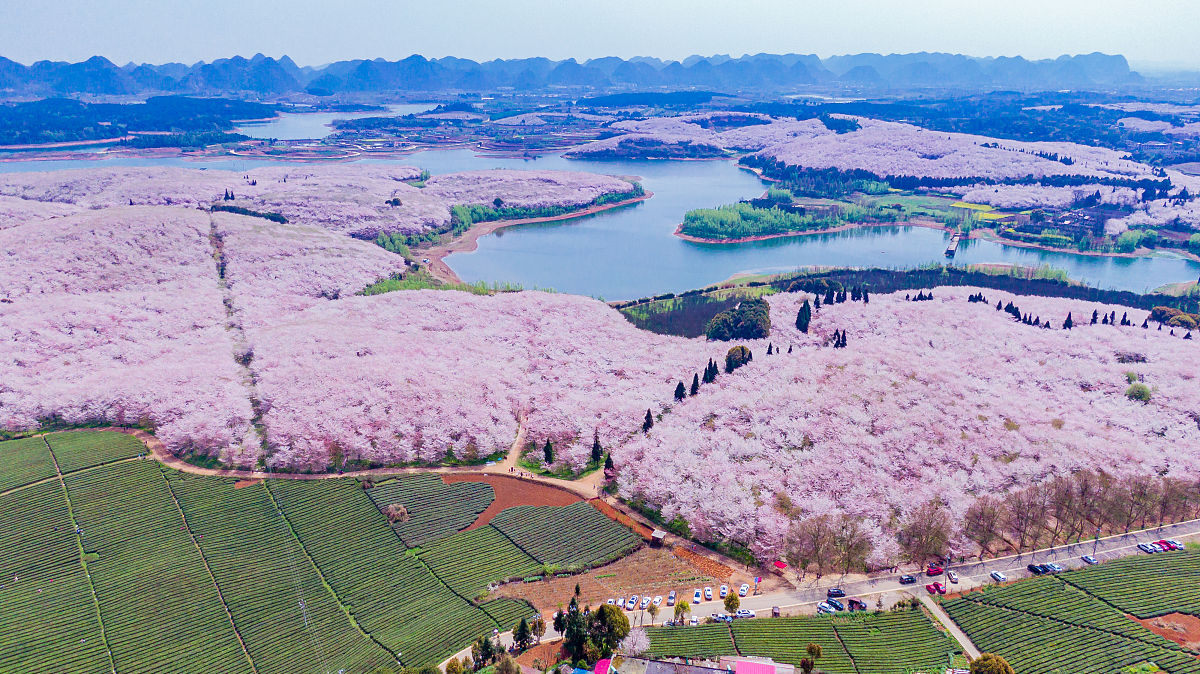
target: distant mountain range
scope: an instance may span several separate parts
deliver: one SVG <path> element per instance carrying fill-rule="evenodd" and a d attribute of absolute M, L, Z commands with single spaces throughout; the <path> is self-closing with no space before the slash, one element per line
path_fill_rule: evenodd
<path fill-rule="evenodd" d="M 781 91 L 813 85 L 879 90 L 912 88 L 1048 90 L 1061 89 L 1108 89 L 1139 85 L 1143 78 L 1131 70 L 1124 56 L 1097 53 L 1031 61 L 1020 57 L 980 58 L 954 54 L 926 53 L 880 55 L 871 53 L 820 58 L 814 55 L 692 56 L 677 62 L 645 57 L 555 61 L 543 58 L 476 61 L 451 57 L 428 59 L 417 54 L 395 62 L 381 59 L 340 61 L 320 67 L 299 67 L 288 55 L 277 59 L 259 54 L 249 59 L 238 56 L 190 65 L 177 63 L 116 65 L 100 55 L 78 63 L 40 61 L 27 66 L 0 56 L 0 93 L 15 96 L 145 95 L 158 93 L 215 94 L 252 94 L 269 97 L 303 92 L 319 96 L 363 93 L 481 91 L 508 89 L 531 91 L 565 88 L 601 91 L 701 88 L 731 93 L 741 91 Z"/>

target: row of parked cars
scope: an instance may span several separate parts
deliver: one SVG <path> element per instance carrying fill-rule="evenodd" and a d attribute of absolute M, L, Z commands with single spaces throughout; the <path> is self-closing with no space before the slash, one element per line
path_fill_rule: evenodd
<path fill-rule="evenodd" d="M 867 607 L 866 603 L 856 598 L 852 597 L 847 598 L 845 591 L 840 588 L 835 587 L 827 589 L 827 599 L 817 605 L 818 613 L 832 613 L 838 611 L 865 611 Z M 839 601 L 844 597 L 846 601 Z"/>
<path fill-rule="evenodd" d="M 649 595 L 641 596 L 635 594 L 630 596 L 627 600 L 619 597 L 615 598 L 609 598 L 606 603 L 620 607 L 630 611 L 640 609 L 645 610 L 649 605 L 660 606 L 664 600 L 661 595 L 655 596 L 652 599 Z M 666 600 L 667 606 L 674 606 L 676 599 L 676 591 L 671 591 Z"/>
<path fill-rule="evenodd" d="M 703 587 L 703 601 L 710 601 L 714 598 L 712 587 Z M 742 597 L 746 597 L 750 590 L 750 586 L 744 582 L 738 589 L 738 596 Z M 698 587 L 694 592 L 692 604 L 697 604 L 701 603 L 702 591 Z M 719 597 L 723 599 L 728 595 L 730 588 L 726 585 L 721 585 L 719 589 Z"/>
<path fill-rule="evenodd" d="M 1145 543 L 1137 545 L 1138 549 L 1148 554 L 1184 549 L 1184 545 L 1173 539 L 1165 539 L 1149 543 Z"/>

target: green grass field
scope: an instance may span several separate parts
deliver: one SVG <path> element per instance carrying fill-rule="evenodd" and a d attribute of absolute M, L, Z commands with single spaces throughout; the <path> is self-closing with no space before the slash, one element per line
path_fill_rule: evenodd
<path fill-rule="evenodd" d="M 464 482 L 445 484 L 440 475 L 426 473 L 402 476 L 378 483 L 366 493 L 381 511 L 394 504 L 405 506 L 410 519 L 393 525 L 403 541 L 410 547 L 422 545 L 466 528 L 491 504 L 495 496 L 492 486 L 481 482 Z"/>
<path fill-rule="evenodd" d="M 52 457 L 42 436 L 0 442 L 0 493 L 8 490 L 48 478 L 54 477 L 56 473 Z"/>
<path fill-rule="evenodd" d="M 943 671 L 961 652 L 959 645 L 937 627 L 918 609 L 906 609 L 885 613 L 864 613 L 765 619 L 739 620 L 731 624 L 653 628 L 647 630 L 651 640 L 651 654 L 665 657 L 712 657 L 737 653 L 742 655 L 766 657 L 798 666 L 809 644 L 821 645 L 822 654 L 817 663 L 819 671 L 837 674 L 904 674 L 915 671 Z"/>
<path fill-rule="evenodd" d="M 558 569 L 569 570 L 581 569 L 605 563 L 623 556 L 641 544 L 643 540 L 627 528 L 616 523 L 584 501 L 565 506 L 523 506 L 506 509 L 494 518 L 491 524 L 541 564 Z"/>
<path fill-rule="evenodd" d="M 1133 621 L 1126 614 L 1147 618 L 1174 612 L 1197 614 L 1200 604 L 1200 551 L 1190 550 L 1145 556 L 1127 557 L 1071 572 L 1028 580 L 1002 587 L 990 587 L 943 603 L 948 613 L 980 648 L 1002 654 L 1018 672 L 1112 671 L 1150 661 L 1171 672 L 1200 672 L 1200 653 L 1187 650 Z"/>
<path fill-rule="evenodd" d="M 0 672 L 240 673 L 371 672 L 385 667 L 434 665 L 494 629 L 507 630 L 535 612 L 526 601 L 504 598 L 476 604 L 490 583 L 544 572 L 545 564 L 525 551 L 526 546 L 561 561 L 583 564 L 625 549 L 636 536 L 589 506 L 521 509 L 508 536 L 492 525 L 462 532 L 494 498 L 491 486 L 480 483 L 443 484 L 437 475 L 414 475 L 383 484 L 394 492 L 376 491 L 387 502 L 398 495 L 416 516 L 410 531 L 392 525 L 359 481 L 351 479 L 257 481 L 237 487 L 236 479 L 182 474 L 151 459 L 127 460 L 146 451 L 136 437 L 86 430 L 1 443 L 0 494 Z M 426 542 L 421 548 L 405 545 L 404 535 Z M 558 532 L 556 542 L 538 525 Z M 64 474 L 53 469 L 56 456 Z"/>

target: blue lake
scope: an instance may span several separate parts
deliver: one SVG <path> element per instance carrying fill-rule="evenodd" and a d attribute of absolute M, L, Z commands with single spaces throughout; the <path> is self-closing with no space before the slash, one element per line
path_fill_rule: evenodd
<path fill-rule="evenodd" d="M 478 157 L 470 150 L 440 150 L 386 160 L 370 159 L 363 162 L 415 165 L 435 174 L 474 169 L 505 168 L 576 170 L 638 177 L 654 197 L 638 204 L 572 220 L 508 228 L 481 238 L 477 251 L 450 255 L 445 262 L 465 281 L 500 281 L 618 300 L 707 286 L 741 272 L 777 272 L 809 266 L 878 266 L 898 269 L 945 262 L 946 235 L 941 231 L 918 227 L 891 226 L 739 244 L 699 244 L 681 240 L 672 234 L 688 209 L 724 204 L 760 194 L 765 187 L 757 177 L 727 161 L 684 162 L 658 161 L 576 161 L 554 156 L 531 159 Z M 1200 263 L 1169 254 L 1143 258 L 1113 258 L 1044 251 L 975 240 L 962 243 L 954 264 L 991 262 L 1036 266 L 1045 264 L 1067 271 L 1071 277 L 1098 287 L 1145 292 L 1167 283 L 1200 278 Z M 200 161 L 172 158 L 14 162 L 0 163 L 0 172 L 80 168 L 99 165 L 167 165 L 240 171 L 280 163 L 266 160 L 218 159 Z"/>

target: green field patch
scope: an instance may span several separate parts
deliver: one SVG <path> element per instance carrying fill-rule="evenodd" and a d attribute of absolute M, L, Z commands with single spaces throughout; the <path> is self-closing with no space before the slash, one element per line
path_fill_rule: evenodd
<path fill-rule="evenodd" d="M 170 485 L 224 595 L 236 625 L 259 672 L 302 673 L 326 670 L 369 671 L 395 662 L 393 656 L 355 628 L 326 586 L 274 506 L 265 486 L 260 483 L 239 489 L 234 488 L 235 479 L 200 476 L 170 472 Z"/>
<path fill-rule="evenodd" d="M 381 513 L 392 505 L 403 506 L 407 512 L 407 519 L 392 523 L 397 533 L 408 547 L 418 546 L 461 530 L 472 524 L 496 497 L 492 486 L 482 482 L 463 482 L 447 484 L 435 472 L 400 476 L 377 484 L 366 492 Z"/>
<path fill-rule="evenodd" d="M 132 435 L 110 431 L 72 431 L 48 434 L 46 437 L 62 472 L 66 473 L 148 453 L 147 449 L 143 442 Z"/>
<path fill-rule="evenodd" d="M 5 491 L 44 479 L 54 477 L 56 473 L 52 457 L 42 437 L 32 437 L 0 442 L 0 492 Z"/>
<path fill-rule="evenodd" d="M 522 506 L 505 509 L 492 520 L 491 524 L 532 557 L 545 566 L 563 570 L 578 570 L 607 563 L 624 556 L 641 545 L 642 539 L 627 528 L 613 521 L 584 501 L 564 506 Z"/>
<path fill-rule="evenodd" d="M 491 525 L 472 530 L 460 532 L 441 539 L 422 548 L 419 557 L 434 573 L 454 591 L 470 600 L 486 594 L 489 584 L 524 577 L 538 572 L 543 568 L 541 564 L 515 545 Z"/>
<path fill-rule="evenodd" d="M 807 644 L 814 643 L 822 647 L 822 655 L 817 663 L 820 670 L 836 674 L 855 674 L 855 669 L 846 650 L 838 640 L 831 618 L 826 616 L 805 616 L 803 617 L 775 618 L 736 621 L 731 628 L 739 651 L 743 655 L 761 656 L 798 666 L 801 658 L 805 658 Z"/>
<path fill-rule="evenodd" d="M 498 626 L 486 612 L 457 595 L 433 575 L 425 565 L 407 551 L 382 514 L 355 480 L 276 480 L 265 482 L 307 551 L 341 601 L 367 632 L 392 652 L 401 653 L 404 666 L 436 664 L 485 633 L 489 633 Z"/>
<path fill-rule="evenodd" d="M 1200 615 L 1200 550 L 1187 550 L 1126 557 L 1061 575 L 1063 580 L 1089 593 L 1121 610 L 1143 619 L 1176 612 Z"/>
<path fill-rule="evenodd" d="M 117 672 L 251 672 L 251 667 L 237 641 L 216 589 L 185 527 L 159 465 L 148 461 L 113 464 L 69 475 L 65 479 L 85 550 L 99 554 L 99 560 L 88 565 Z"/>
<path fill-rule="evenodd" d="M 651 644 L 648 654 L 653 657 L 717 658 L 724 655 L 737 655 L 729 627 L 721 623 L 708 625 L 667 627 L 650 627 L 646 628 Z"/>
<path fill-rule="evenodd" d="M 480 607 L 498 624 L 501 631 L 513 630 L 522 617 L 530 621 L 537 612 L 528 602 L 519 599 L 503 597 L 482 603 Z"/>
<path fill-rule="evenodd" d="M 919 608 L 881 613 L 838 614 L 831 619 L 836 633 L 858 671 L 876 674 L 905 674 L 915 671 L 940 672 L 951 666 L 961 649 L 957 643 L 931 622 Z"/>
<path fill-rule="evenodd" d="M 68 505 L 61 485 L 56 479 L 0 498 L 0 672 L 65 672 L 98 673 L 111 671 L 95 606 L 68 513 Z"/>
<path fill-rule="evenodd" d="M 1042 616 L 1016 611 L 963 598 L 946 601 L 943 606 L 954 621 L 981 651 L 997 653 L 1006 659 L 1015 670 L 1024 674 L 1051 674 L 1061 672 L 1112 672 L 1147 661 L 1152 661 L 1173 674 L 1200 672 L 1200 661 L 1192 654 L 1182 650 L 1166 648 L 1093 628 L 1050 620 Z"/>

